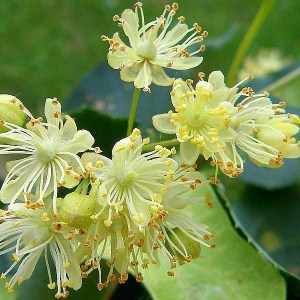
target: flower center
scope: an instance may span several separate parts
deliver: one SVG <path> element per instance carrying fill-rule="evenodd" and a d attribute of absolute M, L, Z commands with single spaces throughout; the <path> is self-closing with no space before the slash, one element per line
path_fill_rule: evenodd
<path fill-rule="evenodd" d="M 132 170 L 126 170 L 126 169 L 122 171 L 124 172 L 117 173 L 117 179 L 120 185 L 123 187 L 129 186 L 138 176 L 138 174 Z"/>
<path fill-rule="evenodd" d="M 56 150 L 54 146 L 50 142 L 46 141 L 35 141 L 34 144 L 36 150 L 36 154 L 38 158 L 39 161 L 46 163 L 50 161 L 54 158 L 56 154 Z"/>
<path fill-rule="evenodd" d="M 149 60 L 153 60 L 155 57 L 157 53 L 157 51 L 156 47 L 153 43 L 149 44 L 151 43 L 147 40 L 143 41 L 141 41 L 138 46 L 137 49 L 138 54 L 145 59 Z"/>

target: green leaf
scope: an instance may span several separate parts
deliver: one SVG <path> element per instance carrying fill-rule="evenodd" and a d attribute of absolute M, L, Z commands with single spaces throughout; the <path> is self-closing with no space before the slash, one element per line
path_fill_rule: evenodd
<path fill-rule="evenodd" d="M 193 207 L 191 210 L 195 219 L 199 222 L 209 225 L 216 233 L 214 240 L 217 248 L 213 249 L 202 248 L 202 253 L 199 259 L 195 260 L 176 269 L 174 278 L 168 277 L 163 267 L 156 268 L 152 267 L 148 269 L 144 272 L 144 282 L 154 299 L 161 299 L 168 300 L 174 299 L 174 294 L 180 299 L 223 300 L 221 299 L 240 300 L 250 300 L 255 299 L 274 300 L 285 299 L 285 283 L 283 279 L 273 266 L 261 257 L 259 254 L 251 245 L 241 238 L 232 226 L 223 208 L 211 187 L 208 187 L 200 191 L 196 191 L 196 195 L 207 193 L 211 195 L 214 206 L 212 210 L 207 209 L 202 206 Z"/>
<path fill-rule="evenodd" d="M 258 167 L 247 158 L 244 166 L 245 170 L 239 177 L 240 180 L 246 183 L 270 190 L 278 189 L 290 186 L 294 184 L 299 179 L 300 169 L 300 159 L 285 159 L 283 167 L 277 169 L 273 169 L 262 167 Z"/>
<path fill-rule="evenodd" d="M 226 199 L 228 203 L 230 213 L 236 226 L 242 230 L 248 240 L 272 263 L 280 270 L 287 279 L 289 289 L 295 294 L 300 296 L 300 236 L 299 232 L 300 224 L 300 204 L 299 200 L 300 188 L 300 183 L 282 190 L 270 191 L 255 187 L 246 185 L 238 180 L 233 181 L 229 179 L 225 181 L 226 185 L 226 194 L 230 200 Z"/>
<path fill-rule="evenodd" d="M 3 281 L 1 281 L 0 284 L 0 299 L 3 300 L 17 300 L 17 293 L 14 292 L 10 294 L 7 294 L 6 290 L 4 286 L 5 286 L 5 282 Z"/>

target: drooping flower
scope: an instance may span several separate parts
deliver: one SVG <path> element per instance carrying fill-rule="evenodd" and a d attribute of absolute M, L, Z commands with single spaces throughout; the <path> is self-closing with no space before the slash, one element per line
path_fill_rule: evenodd
<path fill-rule="evenodd" d="M 0 144 L 0 154 L 13 154 L 25 156 L 25 157 L 14 161 L 10 161 L 7 165 L 8 172 L 1 189 L 0 200 L 6 203 L 13 203 L 17 198 L 26 200 L 30 198 L 33 201 L 35 196 L 38 202 L 42 202 L 44 197 L 53 192 L 53 208 L 56 213 L 56 207 L 57 187 L 60 186 L 72 187 L 78 184 L 80 179 L 80 175 L 85 171 L 81 163 L 77 153 L 85 151 L 91 147 L 94 142 L 93 138 L 89 132 L 85 130 L 78 130 L 74 121 L 71 117 L 66 116 L 64 121 L 61 115 L 61 106 L 59 102 L 55 99 L 47 99 L 45 105 L 45 114 L 47 122 L 43 122 L 42 118 L 35 119 L 30 115 L 31 119 L 26 128 L 21 127 L 5 120 L 0 121 L 3 126 L 9 130 L 0 134 L 0 139 L 4 138 L 5 142 Z"/>
<path fill-rule="evenodd" d="M 219 168 L 227 175 L 231 177 L 237 177 L 243 170 L 243 160 L 237 149 L 238 148 L 247 153 L 255 163 L 268 167 L 281 166 L 283 157 L 291 158 L 300 157 L 299 143 L 292 137 L 300 130 L 294 123 L 300 122 L 296 115 L 284 114 L 285 103 L 272 104 L 266 93 L 255 95 L 251 88 L 244 88 L 238 92 L 238 84 L 232 88 L 226 87 L 223 74 L 218 70 L 210 74 L 208 81 L 200 80 L 194 89 L 191 80 L 184 81 L 179 79 L 174 82 L 173 89 L 171 96 L 175 112 L 171 111 L 166 114 L 157 115 L 153 117 L 153 124 L 156 129 L 167 134 L 176 134 L 177 138 L 180 143 L 180 154 L 183 161 L 189 164 L 193 164 L 201 153 L 207 159 L 212 158 L 211 163 Z"/>
<path fill-rule="evenodd" d="M 6 284 L 8 293 L 12 292 L 15 285 L 20 284 L 25 280 L 30 278 L 41 256 L 44 256 L 49 280 L 48 288 L 52 289 L 57 288 L 56 298 L 65 298 L 68 294 L 67 288 L 72 288 L 76 290 L 81 287 L 81 272 L 79 264 L 72 250 L 70 241 L 65 237 L 69 229 L 56 219 L 53 213 L 52 209 L 46 209 L 43 204 L 27 202 L 25 203 L 17 203 L 10 205 L 7 211 L 0 211 L 0 255 L 11 253 L 12 264 L 6 271 L 2 270 L 1 279 L 12 276 Z M 56 278 L 53 282 L 53 278 L 49 262 L 50 262 L 49 253 L 54 264 L 56 272 Z"/>
<path fill-rule="evenodd" d="M 102 40 L 109 42 L 108 62 L 113 69 L 121 69 L 121 79 L 125 81 L 134 82 L 135 87 L 142 88 L 146 91 L 150 91 L 149 87 L 152 82 L 158 85 L 164 86 L 168 86 L 172 84 L 174 79 L 167 76 L 162 67 L 178 70 L 186 70 L 197 66 L 201 63 L 203 58 L 195 55 L 206 48 L 202 45 L 197 50 L 193 46 L 202 42 L 208 34 L 205 30 L 200 35 L 201 29 L 196 22 L 191 29 L 184 23 L 185 19 L 182 15 L 178 18 L 178 22 L 171 30 L 170 27 L 178 9 L 178 4 L 174 2 L 172 6 L 166 5 L 162 15 L 155 20 L 145 24 L 144 15 L 141 2 L 139 2 L 135 4 L 135 10 L 127 9 L 122 13 L 121 17 L 115 15 L 114 19 L 123 30 L 129 41 L 130 47 L 123 42 L 118 33 L 115 33 L 112 39 L 102 35 Z M 192 52 L 189 54 L 190 48 Z"/>
<path fill-rule="evenodd" d="M 141 138 L 139 130 L 135 129 L 129 137 L 117 142 L 113 149 L 112 160 L 100 155 L 89 153 L 83 155 L 82 159 L 87 170 L 92 174 L 92 189 L 98 188 L 98 206 L 93 217 L 93 223 L 87 231 L 86 242 L 80 246 L 81 250 L 87 256 L 86 263 L 82 266 L 83 276 L 87 276 L 94 269 L 98 269 L 99 275 L 98 287 L 100 290 L 108 285 L 110 281 L 115 280 L 114 269 L 120 274 L 118 279 L 120 283 L 124 283 L 128 278 L 128 271 L 133 272 L 137 281 L 143 281 L 142 270 L 147 268 L 151 264 L 159 264 L 160 261 L 169 260 L 169 269 L 173 269 L 177 262 L 181 264 L 198 256 L 200 252 L 200 245 L 210 246 L 206 241 L 213 235 L 208 231 L 207 226 L 194 223 L 190 220 L 190 215 L 184 211 L 186 205 L 195 201 L 199 202 L 200 198 L 183 198 L 185 193 L 196 188 L 202 183 L 200 174 L 193 169 L 183 165 L 179 167 L 175 161 L 167 156 L 174 152 L 160 146 L 148 153 L 142 153 L 142 147 L 149 141 Z M 108 259 L 107 264 L 110 268 L 107 278 L 103 280 L 100 262 L 102 258 Z M 169 270 L 169 275 L 174 274 Z"/>

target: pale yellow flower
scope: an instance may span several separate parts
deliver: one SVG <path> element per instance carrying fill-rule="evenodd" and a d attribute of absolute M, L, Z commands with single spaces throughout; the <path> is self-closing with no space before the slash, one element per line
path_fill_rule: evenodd
<path fill-rule="evenodd" d="M 88 131 L 84 130 L 77 130 L 75 122 L 69 115 L 63 119 L 61 115 L 61 106 L 57 99 L 47 99 L 45 103 L 45 115 L 48 122 L 43 122 L 42 118 L 35 119 L 30 115 L 31 119 L 26 129 L 5 120 L 0 120 L 2 124 L 8 131 L 0 134 L 0 141 L 4 140 L 6 142 L 0 143 L 0 155 L 20 155 L 24 157 L 14 161 L 10 161 L 7 165 L 8 173 L 5 179 L 0 192 L 0 200 L 6 203 L 14 203 L 16 199 L 33 200 L 35 196 L 37 201 L 43 202 L 45 197 L 52 193 L 53 205 L 54 210 L 56 213 L 56 202 L 58 186 L 73 187 L 79 183 L 81 173 L 85 172 L 77 153 L 86 151 L 93 145 L 94 139 Z"/>
<path fill-rule="evenodd" d="M 171 94 L 172 102 L 176 112 L 171 111 L 166 114 L 157 115 L 153 117 L 153 123 L 156 129 L 167 134 L 176 134 L 177 138 L 180 143 L 180 154 L 183 161 L 192 165 L 197 159 L 199 155 L 203 155 L 206 159 L 212 159 L 211 163 L 219 168 L 228 176 L 235 177 L 243 171 L 243 160 L 237 148 L 247 153 L 255 163 L 268 167 L 281 166 L 283 157 L 291 158 L 300 157 L 299 143 L 292 137 L 300 130 L 295 124 L 299 118 L 290 114 L 284 114 L 285 103 L 273 104 L 266 94 L 254 94 L 251 88 L 245 88 L 238 92 L 238 85 L 232 88 L 226 87 L 223 74 L 218 70 L 209 75 L 208 81 L 200 80 L 194 89 L 191 81 L 175 80 Z"/>
<path fill-rule="evenodd" d="M 142 88 L 146 91 L 150 91 L 149 87 L 152 82 L 158 85 L 164 86 L 168 86 L 172 84 L 174 79 L 167 76 L 162 67 L 178 70 L 186 70 L 198 66 L 204 58 L 195 56 L 199 52 L 205 50 L 203 45 L 195 49 L 194 46 L 201 43 L 207 35 L 206 30 L 201 33 L 201 29 L 196 22 L 190 30 L 186 24 L 184 24 L 185 18 L 180 16 L 176 25 L 171 29 L 170 27 L 178 8 L 178 4 L 166 5 L 162 15 L 155 20 L 145 24 L 144 13 L 143 14 L 142 4 L 139 2 L 135 4 L 135 10 L 126 9 L 120 17 L 115 15 L 114 19 L 123 30 L 129 41 L 130 47 L 123 42 L 118 33 L 115 33 L 112 39 L 102 35 L 102 40 L 109 41 L 110 46 L 108 56 L 108 62 L 113 69 L 121 69 L 121 79 L 125 81 L 134 82 L 135 87 Z"/>
<path fill-rule="evenodd" d="M 51 289 L 57 288 L 56 298 L 65 298 L 69 293 L 66 288 L 80 289 L 82 283 L 79 262 L 74 254 L 70 240 L 65 238 L 68 228 L 64 228 L 54 217 L 52 209 L 46 209 L 43 205 L 28 202 L 20 203 L 10 205 L 7 211 L 0 211 L 0 220 L 2 221 L 0 225 L 0 254 L 11 254 L 12 264 L 6 271 L 2 270 L 1 279 L 5 279 L 8 275 L 12 276 L 6 284 L 8 293 L 12 292 L 16 284 L 20 285 L 24 281 L 31 277 L 38 262 L 42 256 L 46 265 L 49 282 L 48 287 Z M 53 259 L 56 276 L 53 279 L 53 270 L 51 271 L 49 261 Z"/>
<path fill-rule="evenodd" d="M 240 71 L 238 76 L 241 80 L 250 74 L 252 74 L 258 77 L 267 75 L 278 71 L 289 64 L 290 60 L 282 55 L 278 49 L 261 49 L 255 56 L 247 57 L 244 62 L 243 66 Z"/>
<path fill-rule="evenodd" d="M 207 241 L 213 236 L 206 225 L 196 223 L 191 220 L 191 216 L 185 208 L 189 204 L 201 202 L 201 197 L 184 197 L 185 193 L 201 187 L 200 173 L 184 165 L 178 167 L 175 161 L 167 157 L 171 152 L 159 146 L 155 151 L 141 154 L 143 144 L 139 132 L 136 129 L 130 137 L 120 141 L 114 146 L 112 160 L 100 155 L 90 154 L 83 155 L 83 160 L 88 163 L 93 179 L 92 190 L 98 185 L 98 205 L 92 218 L 93 223 L 87 231 L 86 241 L 78 248 L 87 258 L 82 268 L 84 278 L 97 268 L 99 272 L 99 278 L 98 289 L 102 289 L 115 279 L 115 269 L 119 274 L 119 283 L 124 283 L 128 278 L 128 272 L 131 271 L 139 282 L 143 281 L 143 272 L 148 266 L 166 262 L 169 269 L 168 275 L 172 276 L 175 267 L 198 257 L 201 245 L 213 248 L 215 244 L 211 244 Z M 110 270 L 106 278 L 103 278 L 100 261 L 105 257 Z"/>

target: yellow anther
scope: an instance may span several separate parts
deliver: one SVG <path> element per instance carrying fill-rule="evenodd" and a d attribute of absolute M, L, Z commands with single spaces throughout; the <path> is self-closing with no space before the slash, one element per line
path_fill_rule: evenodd
<path fill-rule="evenodd" d="M 46 286 L 50 289 L 55 289 L 56 285 L 56 283 L 55 282 L 51 282 Z"/>
<path fill-rule="evenodd" d="M 143 222 L 144 218 L 144 215 L 142 213 L 138 213 L 140 214 L 132 217 L 133 219 L 134 220 L 139 223 Z"/>
<path fill-rule="evenodd" d="M 212 145 L 213 144 L 217 144 L 219 142 L 219 138 L 215 137 L 212 137 L 211 140 Z"/>
<path fill-rule="evenodd" d="M 150 211 L 153 213 L 157 213 L 158 211 L 158 207 L 153 205 L 153 206 L 150 207 Z"/>
<path fill-rule="evenodd" d="M 173 170 L 169 170 L 166 175 L 165 178 L 165 180 L 169 180 L 172 181 L 173 180 L 173 176 L 175 173 L 175 171 Z"/>
<path fill-rule="evenodd" d="M 42 218 L 41 216 L 42 221 L 47 222 L 50 220 L 47 214 L 48 213 L 43 213 Z"/>
<path fill-rule="evenodd" d="M 134 128 L 130 136 L 130 140 L 133 142 L 135 141 L 137 137 L 141 135 L 141 133 L 139 129 L 135 128 Z"/>
<path fill-rule="evenodd" d="M 124 150 L 127 148 L 123 145 L 118 145 L 120 146 L 117 146 L 115 150 L 117 151 L 115 152 L 119 152 Z"/>
<path fill-rule="evenodd" d="M 12 260 L 18 262 L 16 261 L 20 261 L 20 259 L 16 254 L 12 254 L 11 257 Z"/>
<path fill-rule="evenodd" d="M 106 220 L 104 221 L 103 222 L 103 223 L 107 228 L 111 226 L 113 222 L 110 220 Z"/>
<path fill-rule="evenodd" d="M 98 168 L 102 168 L 104 166 L 104 162 L 100 160 L 96 162 L 95 167 Z"/>
<path fill-rule="evenodd" d="M 150 143 L 150 138 L 144 138 L 143 140 L 143 144 L 146 145 Z"/>
<path fill-rule="evenodd" d="M 153 200 L 158 203 L 161 203 L 162 201 L 162 196 L 160 194 L 154 193 L 153 196 Z"/>
<path fill-rule="evenodd" d="M 70 267 L 70 263 L 69 262 L 65 262 L 67 263 L 64 263 L 63 267 L 64 269 L 68 269 Z"/>
<path fill-rule="evenodd" d="M 218 133 L 218 129 L 214 128 L 211 128 L 209 132 L 208 130 L 208 135 L 213 136 L 218 135 L 219 131 Z"/>
<path fill-rule="evenodd" d="M 88 162 L 85 167 L 85 169 L 89 172 L 91 172 L 94 168 L 92 162 Z"/>

